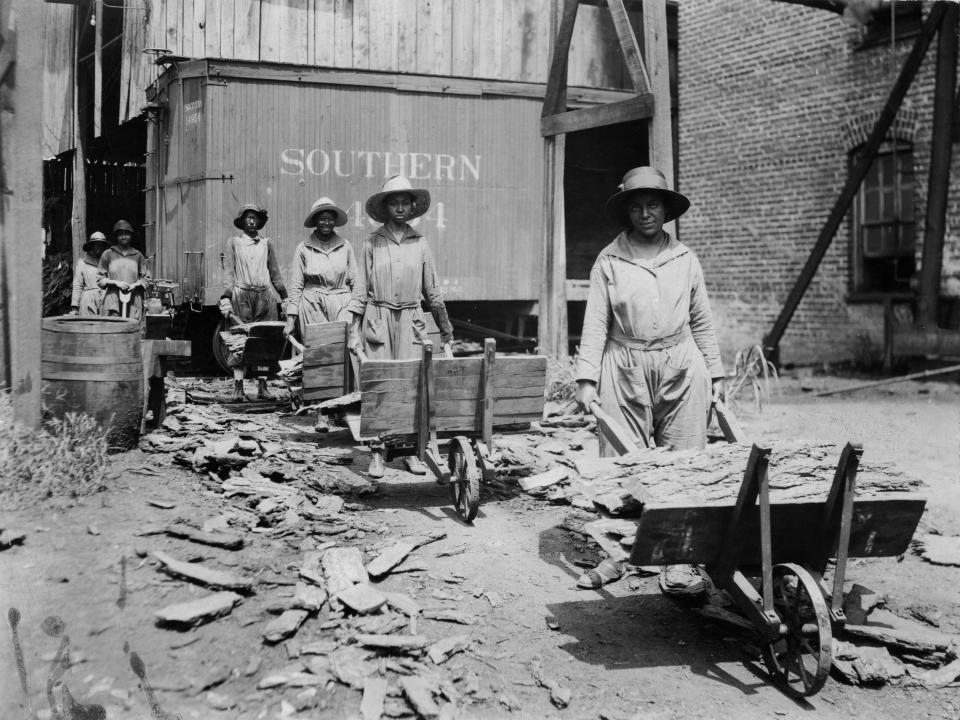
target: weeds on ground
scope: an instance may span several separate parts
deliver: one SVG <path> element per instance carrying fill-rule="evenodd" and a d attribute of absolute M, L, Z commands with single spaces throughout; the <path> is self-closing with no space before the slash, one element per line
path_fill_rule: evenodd
<path fill-rule="evenodd" d="M 70 499 L 93 494 L 105 488 L 104 480 L 107 466 L 107 452 L 106 433 L 88 414 L 68 413 L 61 419 L 46 420 L 39 430 L 25 427 L 15 419 L 12 403 L 8 392 L 0 392 L 0 505 L 8 509 L 51 498 Z"/>
<path fill-rule="evenodd" d="M 746 394 L 751 398 L 753 407 L 756 412 L 761 412 L 763 401 L 770 397 L 770 380 L 779 381 L 778 373 L 775 366 L 764 357 L 762 347 L 758 344 L 740 350 L 736 353 L 733 372 L 727 391 L 727 400 L 735 409 L 739 409 L 743 406 L 737 396 Z"/>
<path fill-rule="evenodd" d="M 576 391 L 575 370 L 575 358 L 571 357 L 558 358 L 553 356 L 547 356 L 545 400 L 549 402 L 564 404 L 574 400 Z"/>

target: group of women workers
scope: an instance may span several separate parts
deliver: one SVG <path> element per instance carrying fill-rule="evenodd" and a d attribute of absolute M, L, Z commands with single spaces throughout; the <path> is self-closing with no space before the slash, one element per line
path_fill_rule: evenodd
<path fill-rule="evenodd" d="M 269 289 L 271 285 L 281 298 L 286 315 L 285 336 L 310 324 L 341 321 L 350 322 L 349 345 L 361 358 L 384 359 L 408 359 L 418 357 L 427 333 L 420 300 L 427 302 L 441 334 L 444 355 L 452 357 L 452 328 L 442 297 L 430 248 L 424 236 L 409 223 L 427 212 L 431 203 L 428 190 L 413 187 L 408 179 L 394 175 L 364 205 L 368 216 L 383 224 L 366 239 L 358 257 L 336 230 L 347 223 L 347 213 L 327 196 L 316 200 L 307 215 L 303 225 L 313 231 L 295 250 L 287 288 L 279 278 L 274 252 L 268 239 L 258 236 L 267 219 L 266 212 L 255 206 L 244 206 L 234 224 L 245 233 L 228 241 L 224 291 L 219 307 L 226 318 L 235 313 L 243 322 L 272 319 Z M 372 478 L 384 475 L 384 447 L 373 443 L 369 471 Z M 408 470 L 424 475 L 426 469 L 415 455 L 406 459 Z M 242 398 L 242 367 L 235 378 Z M 264 397 L 265 383 L 261 377 L 260 397 Z"/>
<path fill-rule="evenodd" d="M 112 245 L 101 231 L 94 232 L 82 248 L 84 254 L 75 267 L 70 314 L 83 316 L 98 315 L 127 317 L 139 321 L 143 319 L 145 290 L 150 279 L 144 255 L 132 246 L 134 231 L 130 223 L 121 219 L 114 225 L 113 232 L 114 241 Z"/>

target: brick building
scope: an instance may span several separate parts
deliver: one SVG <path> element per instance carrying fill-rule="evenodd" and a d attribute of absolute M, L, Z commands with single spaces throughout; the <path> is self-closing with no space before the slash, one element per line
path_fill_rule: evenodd
<path fill-rule="evenodd" d="M 897 2 L 893 18 L 886 2 L 867 26 L 848 25 L 839 14 L 770 0 L 679 0 L 679 137 L 678 188 L 692 199 L 692 208 L 681 220 L 680 235 L 698 253 L 704 268 L 724 356 L 729 363 L 736 349 L 760 342 L 771 328 L 845 182 L 854 155 L 865 142 L 911 48 L 930 3 Z M 906 296 L 915 286 L 923 239 L 929 171 L 937 40 L 927 53 L 878 156 L 780 343 L 780 360 L 786 364 L 878 359 L 883 337 L 883 296 Z M 957 277 L 960 273 L 960 197 L 955 192 L 948 205 L 941 297 L 941 326 L 957 328 Z M 910 303 L 896 306 L 898 321 L 912 322 Z M 954 156 L 951 184 L 960 171 L 960 159 Z"/>

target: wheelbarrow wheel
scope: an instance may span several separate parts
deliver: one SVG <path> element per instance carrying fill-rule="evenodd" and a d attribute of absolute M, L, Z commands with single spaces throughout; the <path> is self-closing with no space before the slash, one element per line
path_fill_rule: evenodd
<path fill-rule="evenodd" d="M 782 636 L 763 648 L 762 655 L 769 672 L 787 693 L 794 697 L 808 697 L 819 691 L 826 681 L 831 665 L 832 632 L 829 611 L 818 584 L 804 568 L 795 564 L 787 563 L 773 566 L 773 592 L 774 608 L 782 623 Z"/>
<path fill-rule="evenodd" d="M 458 515 L 464 522 L 469 523 L 475 518 L 479 507 L 479 489 L 480 473 L 476 460 L 473 448 L 468 439 L 462 436 L 457 436 L 451 442 L 450 451 L 448 460 L 451 474 L 450 481 L 450 497 Z"/>

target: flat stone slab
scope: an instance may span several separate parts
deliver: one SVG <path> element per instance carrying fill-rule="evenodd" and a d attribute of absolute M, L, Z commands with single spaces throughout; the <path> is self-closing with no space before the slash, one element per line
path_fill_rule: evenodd
<path fill-rule="evenodd" d="M 279 642 L 294 634 L 299 628 L 308 616 L 308 611 L 299 609 L 292 609 L 284 612 L 278 617 L 268 623 L 263 632 L 263 637 L 265 642 L 272 644 Z"/>
<path fill-rule="evenodd" d="M 253 586 L 253 580 L 224 571 L 212 569 L 196 563 L 189 563 L 177 560 L 163 551 L 153 551 L 153 556 L 163 565 L 165 570 L 170 573 L 208 587 L 239 591 L 247 593 L 251 591 Z"/>
<path fill-rule="evenodd" d="M 366 583 L 360 583 L 340 592 L 336 597 L 339 602 L 348 607 L 358 614 L 365 614 L 378 610 L 387 603 L 387 598 L 383 593 Z"/>
<path fill-rule="evenodd" d="M 161 624 L 165 624 L 185 626 L 196 626 L 230 613 L 235 606 L 242 600 L 241 596 L 233 592 L 223 591 L 195 600 L 183 603 L 174 604 L 156 612 L 155 615 Z"/>

